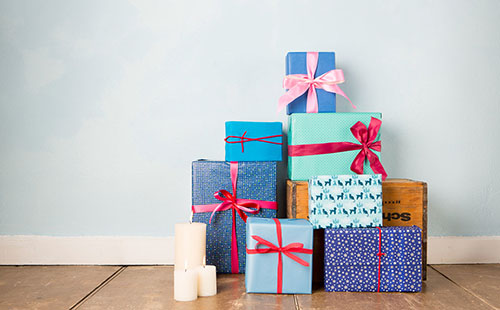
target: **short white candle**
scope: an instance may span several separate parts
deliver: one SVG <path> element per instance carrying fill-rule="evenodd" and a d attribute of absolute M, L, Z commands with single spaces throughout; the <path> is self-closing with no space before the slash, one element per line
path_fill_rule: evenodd
<path fill-rule="evenodd" d="M 197 270 L 189 269 L 184 269 L 180 270 L 174 270 L 174 299 L 178 301 L 189 301 L 196 300 L 198 295 L 198 274 Z"/>
<path fill-rule="evenodd" d="M 184 223 L 180 224 L 175 224 L 175 270 L 193 269 L 203 264 L 203 258 L 205 257 L 206 249 L 206 224 L 202 223 Z M 184 265 L 187 261 L 187 267 Z"/>
<path fill-rule="evenodd" d="M 204 265 L 197 268 L 198 276 L 198 296 L 211 296 L 216 295 L 217 291 L 216 272 L 216 267 L 212 265 Z"/>

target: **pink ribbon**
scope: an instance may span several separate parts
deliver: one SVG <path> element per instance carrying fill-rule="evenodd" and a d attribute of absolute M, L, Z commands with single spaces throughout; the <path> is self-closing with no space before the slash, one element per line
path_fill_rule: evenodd
<path fill-rule="evenodd" d="M 372 117 L 367 130 L 366 126 L 363 123 L 359 121 L 350 128 L 353 135 L 361 144 L 359 144 L 348 142 L 338 142 L 311 144 L 295 145 L 288 145 L 288 156 L 305 156 L 335 153 L 356 150 L 360 150 L 360 151 L 352 162 L 350 169 L 357 174 L 363 174 L 365 158 L 369 160 L 370 166 L 375 174 L 381 174 L 384 181 L 387 176 L 387 174 L 381 163 L 379 158 L 372 150 L 380 152 L 381 150 L 381 141 L 374 141 L 378 134 L 382 121 Z"/>
<path fill-rule="evenodd" d="M 232 231 L 231 254 L 231 273 L 239 273 L 239 265 L 236 230 L 236 213 L 241 217 L 244 222 L 246 222 L 247 216 L 245 212 L 252 214 L 257 214 L 261 208 L 270 209 L 277 209 L 277 202 L 256 200 L 240 199 L 236 198 L 236 193 L 238 169 L 238 162 L 230 162 L 230 171 L 233 194 L 230 193 L 226 190 L 220 190 L 214 193 L 214 197 L 222 202 L 220 204 L 198 205 L 193 205 L 192 208 L 193 213 L 208 212 L 212 212 L 209 222 L 211 224 L 212 219 L 216 212 L 226 211 L 224 210 L 232 209 Z"/>
<path fill-rule="evenodd" d="M 316 90 L 318 88 L 323 89 L 328 92 L 339 94 L 347 99 L 355 109 L 356 108 L 351 101 L 337 84 L 344 83 L 344 78 L 343 71 L 339 69 L 329 71 L 316 78 L 315 77 L 319 54 L 318 52 L 307 52 L 307 74 L 294 74 L 285 76 L 283 83 L 283 87 L 289 90 L 279 98 L 278 107 L 278 112 L 307 91 L 308 92 L 306 110 L 307 113 L 318 113 L 318 104 Z"/>

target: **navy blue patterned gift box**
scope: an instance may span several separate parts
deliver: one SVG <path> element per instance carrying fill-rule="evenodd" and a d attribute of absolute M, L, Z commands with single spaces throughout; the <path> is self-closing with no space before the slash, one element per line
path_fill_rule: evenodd
<path fill-rule="evenodd" d="M 410 227 L 393 227 L 325 229 L 325 290 L 332 292 L 421 292 L 421 229 L 415 225 Z"/>
<path fill-rule="evenodd" d="M 246 250 L 245 244 L 246 236 L 246 217 L 250 216 L 271 218 L 276 217 L 277 208 L 276 197 L 276 162 L 240 162 L 208 161 L 201 160 L 192 162 L 192 198 L 193 222 L 207 223 L 206 252 L 207 264 L 215 265 L 218 273 L 244 273 Z"/>

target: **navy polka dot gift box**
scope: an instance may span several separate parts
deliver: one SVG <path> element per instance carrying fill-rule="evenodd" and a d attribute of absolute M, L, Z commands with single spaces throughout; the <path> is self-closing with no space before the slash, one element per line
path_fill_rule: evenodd
<path fill-rule="evenodd" d="M 410 227 L 393 227 L 325 229 L 325 290 L 332 292 L 421 292 L 421 229 L 415 225 Z"/>

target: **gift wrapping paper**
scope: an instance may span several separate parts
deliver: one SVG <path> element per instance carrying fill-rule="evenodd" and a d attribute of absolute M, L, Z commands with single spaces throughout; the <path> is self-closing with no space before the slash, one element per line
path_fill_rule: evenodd
<path fill-rule="evenodd" d="M 277 293 L 278 275 L 277 276 L 279 259 L 278 255 L 282 255 L 282 293 L 289 294 L 310 294 L 312 287 L 312 268 L 313 256 L 311 250 L 311 254 L 291 252 L 291 255 L 295 255 L 307 263 L 310 266 L 305 266 L 300 264 L 286 255 L 274 252 L 270 253 L 247 254 L 245 281 L 246 289 L 247 293 Z M 312 250 L 313 246 L 313 230 L 309 221 L 302 219 L 276 219 L 280 222 L 282 238 L 282 246 L 285 247 L 290 244 L 299 243 L 306 249 Z M 256 235 L 278 246 L 277 228 L 274 219 L 256 218 L 249 218 L 247 222 L 247 249 L 256 249 L 257 241 L 252 236 Z"/>
<path fill-rule="evenodd" d="M 192 217 L 193 222 L 207 223 L 206 252 L 207 264 L 215 265 L 218 273 L 231 273 L 232 213 L 232 209 L 215 213 L 210 224 L 211 212 L 194 213 Z M 192 206 L 199 205 L 220 204 L 219 200 L 214 197 L 214 193 L 222 189 L 232 192 L 232 186 L 230 172 L 230 163 L 223 161 L 207 161 L 201 160 L 192 162 Z M 238 162 L 237 198 L 265 201 L 276 201 L 276 162 Z M 236 213 L 236 228 L 239 269 L 240 274 L 245 272 L 245 248 L 246 224 Z M 269 209 L 262 209 L 256 214 L 246 214 L 250 217 L 276 217 L 277 210 Z"/>
<path fill-rule="evenodd" d="M 286 75 L 297 74 L 307 74 L 307 52 L 289 52 L 286 57 Z M 318 112 L 336 112 L 336 94 L 334 93 L 328 92 L 322 89 L 317 89 Z M 331 70 L 335 69 L 335 52 L 318 52 L 318 61 L 315 74 L 315 78 Z M 287 114 L 298 113 L 306 113 L 307 99 L 307 92 L 302 95 L 289 104 L 287 106 Z"/>
<path fill-rule="evenodd" d="M 372 117 L 381 121 L 382 113 L 297 113 L 291 115 L 289 121 L 288 144 L 289 149 L 288 164 L 288 175 L 290 180 L 297 181 L 308 181 L 310 177 L 320 175 L 340 175 L 355 174 L 351 169 L 351 165 L 360 151 L 361 150 L 355 150 L 326 154 L 299 156 L 290 156 L 290 148 L 297 145 L 318 144 L 336 142 L 344 142 L 360 144 L 351 131 L 351 128 L 359 121 L 369 128 Z M 364 161 L 363 174 L 375 174 L 367 160 Z M 378 131 L 375 141 L 380 141 L 380 131 Z M 373 151 L 380 158 L 382 152 Z"/>
<path fill-rule="evenodd" d="M 235 121 L 230 121 L 225 124 L 226 133 L 225 154 L 226 161 L 282 161 L 282 122 L 257 122 Z"/>
<path fill-rule="evenodd" d="M 421 229 L 415 225 L 410 227 L 386 227 L 376 228 L 351 228 L 325 229 L 325 290 L 331 292 L 421 292 L 422 277 L 421 272 Z"/>
<path fill-rule="evenodd" d="M 374 175 L 346 175 L 318 176 L 312 177 L 309 181 L 309 219 L 315 229 L 320 228 L 347 228 L 376 227 L 382 225 L 382 182 L 381 175 L 376 174 Z"/>

